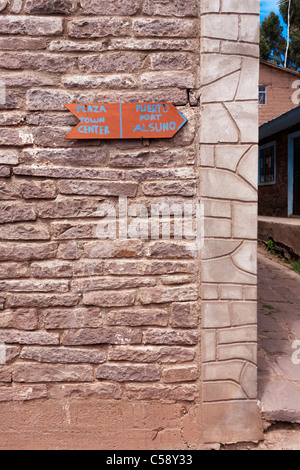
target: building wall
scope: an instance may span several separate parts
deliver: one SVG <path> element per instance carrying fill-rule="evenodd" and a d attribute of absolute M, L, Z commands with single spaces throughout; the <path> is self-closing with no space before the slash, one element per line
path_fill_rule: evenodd
<path fill-rule="evenodd" d="M 0 20 L 1 78 L 7 87 L 0 117 L 1 173 L 0 234 L 1 288 L 0 339 L 6 345 L 6 364 L 0 367 L 0 448 L 182 449 L 211 447 L 214 443 L 256 440 L 261 437 L 259 411 L 256 402 L 256 229 L 257 198 L 257 102 L 259 1 L 199 1 L 125 0 L 121 2 L 96 0 L 66 1 L 15 0 L 3 3 Z M 173 102 L 190 121 L 172 140 L 116 141 L 67 141 L 63 138 L 77 122 L 65 109 L 63 103 Z M 197 251 L 189 240 L 172 241 L 128 239 L 102 241 L 97 238 L 98 211 L 109 202 L 119 211 L 118 195 L 127 196 L 129 208 L 136 202 L 149 208 L 156 202 L 196 203 L 203 200 L 205 213 L 204 249 Z"/>
<path fill-rule="evenodd" d="M 266 185 L 260 185 L 259 188 L 258 198 L 259 204 L 259 215 L 279 217 L 288 217 L 288 136 L 293 133 L 299 131 L 299 125 L 287 129 L 275 135 L 262 140 L 259 145 L 263 145 L 275 141 L 276 143 L 276 184 Z"/>
<path fill-rule="evenodd" d="M 296 81 L 299 81 L 299 74 L 284 71 L 277 68 L 260 63 L 260 72 L 259 85 L 267 87 L 266 105 L 259 105 L 259 126 L 298 106 L 297 104 L 293 103 L 292 96 L 299 89 L 299 85 L 294 85 Z"/>

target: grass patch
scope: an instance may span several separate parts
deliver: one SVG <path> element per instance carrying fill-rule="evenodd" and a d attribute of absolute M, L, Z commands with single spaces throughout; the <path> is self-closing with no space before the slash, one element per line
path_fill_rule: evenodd
<path fill-rule="evenodd" d="M 275 313 L 276 313 L 276 309 L 272 306 L 267 304 L 264 304 L 263 307 L 264 310 L 267 310 L 267 312 L 263 313 L 267 316 L 270 316 Z"/>
<path fill-rule="evenodd" d="M 290 263 L 291 269 L 295 272 L 300 275 L 300 262 L 296 261 L 298 262 L 292 262 Z"/>

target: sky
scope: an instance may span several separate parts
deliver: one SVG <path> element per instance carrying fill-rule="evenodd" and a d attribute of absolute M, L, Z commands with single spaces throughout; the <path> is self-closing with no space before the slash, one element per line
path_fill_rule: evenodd
<path fill-rule="evenodd" d="M 273 11 L 278 14 L 280 15 L 279 10 L 278 4 L 278 0 L 261 0 L 261 10 L 260 17 L 261 21 L 267 16 L 269 15 L 271 11 Z M 284 33 L 286 33 L 286 26 L 282 20 L 281 18 L 282 25 L 284 26 Z M 248 0 L 250 1 L 252 0 Z"/>

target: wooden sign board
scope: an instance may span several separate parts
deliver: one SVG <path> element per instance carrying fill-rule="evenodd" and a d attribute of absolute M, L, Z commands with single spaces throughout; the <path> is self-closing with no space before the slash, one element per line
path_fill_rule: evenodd
<path fill-rule="evenodd" d="M 188 120 L 172 103 L 137 103 L 115 104 L 107 104 L 64 104 L 79 120 L 79 124 L 64 138 L 69 139 L 121 139 L 160 138 L 171 138 L 185 125 Z"/>

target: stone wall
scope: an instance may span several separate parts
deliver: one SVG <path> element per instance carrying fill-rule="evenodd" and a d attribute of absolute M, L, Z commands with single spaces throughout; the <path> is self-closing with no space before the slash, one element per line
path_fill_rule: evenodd
<path fill-rule="evenodd" d="M 163 449 L 198 448 L 217 443 L 260 438 L 258 409 L 256 403 L 256 258 L 258 15 L 259 2 L 226 0 L 178 1 L 154 0 L 83 0 L 79 1 L 3 0 L 0 21 L 0 67 L 7 94 L 0 115 L 1 174 L 0 205 L 0 287 L 1 291 L 0 340 L 6 344 L 6 364 L 0 367 L 0 399 L 1 405 L 0 448 L 50 448 Z M 172 140 L 116 141 L 68 141 L 63 138 L 78 121 L 64 109 L 64 103 L 150 102 L 173 102 L 190 121 Z M 197 204 L 202 197 L 205 213 L 205 247 L 198 253 L 189 240 L 116 239 L 98 240 L 99 211 L 109 203 L 119 212 L 119 196 L 127 196 L 131 222 L 135 215 L 132 204 L 143 204 L 149 211 L 152 203 Z"/>

